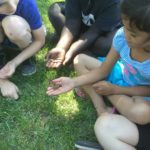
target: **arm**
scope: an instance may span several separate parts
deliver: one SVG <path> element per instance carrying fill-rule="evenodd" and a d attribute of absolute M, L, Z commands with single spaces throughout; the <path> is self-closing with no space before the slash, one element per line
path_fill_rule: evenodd
<path fill-rule="evenodd" d="M 32 31 L 33 37 L 33 42 L 18 55 L 11 61 L 15 64 L 16 67 L 26 60 L 27 59 L 34 55 L 35 53 L 39 51 L 42 46 L 44 45 L 45 41 L 45 34 L 43 28 L 43 27 L 38 28 L 40 29 L 34 30 Z"/>
<path fill-rule="evenodd" d="M 106 81 L 101 81 L 93 85 L 94 88 L 97 93 L 103 95 L 121 95 L 136 96 L 150 96 L 150 86 L 138 86 L 128 87 L 120 86 L 113 84 L 110 83 Z"/>
<path fill-rule="evenodd" d="M 0 71 L 0 78 L 4 79 L 5 77 L 5 79 L 10 77 L 15 71 L 16 67 L 22 63 L 24 61 L 32 56 L 38 51 L 40 50 L 40 49 L 43 45 L 45 41 L 45 36 L 44 32 L 43 27 L 42 27 L 38 29 L 33 31 L 33 42 L 19 54 L 13 59 L 6 64 Z"/>
<path fill-rule="evenodd" d="M 66 55 L 65 61 L 64 64 L 66 64 L 72 57 L 81 52 L 88 49 L 90 47 L 94 44 L 96 40 L 100 37 L 102 33 L 112 31 L 119 25 L 120 21 L 120 11 L 118 5 L 119 4 L 116 4 L 109 7 L 102 12 L 99 12 L 99 13 L 93 25 L 84 33 L 83 34 L 77 41 L 72 44 Z"/>
<path fill-rule="evenodd" d="M 125 87 L 117 86 L 116 88 L 116 92 L 114 94 L 120 95 L 118 94 L 122 95 L 137 96 L 150 96 L 150 86 L 141 86 L 129 87 Z"/>
<path fill-rule="evenodd" d="M 65 50 L 67 52 L 69 48 L 72 43 L 79 35 L 81 23 L 82 22 L 78 19 L 79 20 L 75 19 L 68 19 L 70 20 L 66 20 L 66 23 L 62 31 L 60 39 L 57 44 L 56 47 L 61 48 Z"/>
<path fill-rule="evenodd" d="M 113 47 L 112 47 L 106 58 L 106 59 L 99 68 L 96 69 L 91 71 L 87 74 L 74 78 L 75 87 L 81 86 L 94 83 L 97 81 L 105 79 L 111 71 L 113 67 L 119 58 L 119 55 Z"/>
<path fill-rule="evenodd" d="M 103 31 L 102 30 L 98 28 L 96 24 L 94 24 L 84 33 L 83 33 L 81 37 L 76 41 L 72 44 L 69 50 L 71 52 L 75 54 L 79 53 L 84 50 L 91 46 L 93 44 Z"/>
<path fill-rule="evenodd" d="M 80 29 L 80 21 L 75 19 L 70 19 L 66 21 L 66 24 L 63 29 L 61 35 L 60 39 L 58 43 L 55 48 L 51 49 L 46 56 L 46 66 L 49 68 L 57 68 L 61 66 L 65 58 L 66 53 L 68 50 L 73 41 L 75 40 L 79 33 Z"/>
<path fill-rule="evenodd" d="M 67 92 L 76 87 L 85 85 L 94 83 L 95 82 L 103 79 L 106 78 L 109 73 L 118 59 L 119 59 L 119 54 L 113 49 L 115 48 L 111 48 L 111 49 L 106 59 L 99 68 L 96 69 L 91 71 L 87 74 L 85 74 L 81 76 L 77 77 L 73 79 L 68 78 L 64 77 L 59 78 L 52 81 L 54 84 L 58 85 L 58 88 L 56 89 L 50 86 L 48 87 L 47 94 L 50 95 L 57 95 L 62 93 Z"/>
<path fill-rule="evenodd" d="M 72 57 L 85 50 L 86 49 L 87 49 L 94 44 L 97 39 L 103 31 L 99 28 L 98 28 L 96 24 L 93 24 L 86 32 L 82 34 L 82 35 L 78 40 L 73 43 L 72 44 L 69 49 L 67 53 L 66 54 L 65 60 L 63 64 L 65 64 L 70 61 Z"/>

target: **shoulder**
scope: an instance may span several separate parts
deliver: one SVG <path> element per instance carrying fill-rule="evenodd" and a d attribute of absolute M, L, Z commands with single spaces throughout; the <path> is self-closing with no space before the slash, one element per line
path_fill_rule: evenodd
<path fill-rule="evenodd" d="M 19 0 L 19 5 L 17 6 L 23 9 L 26 8 L 25 10 L 34 9 L 36 6 L 37 8 L 36 0 Z"/>
<path fill-rule="evenodd" d="M 120 50 L 121 52 L 121 49 L 125 46 L 127 46 L 127 44 L 124 33 L 124 29 L 122 26 L 116 33 L 113 39 L 113 46 L 115 49 L 115 50 L 119 52 Z"/>
<path fill-rule="evenodd" d="M 41 18 L 36 2 L 36 0 L 20 0 L 19 3 L 17 10 L 16 15 L 18 15 L 24 18 L 29 24 L 32 30 L 34 30 L 40 28 L 42 26 L 42 22 Z"/>

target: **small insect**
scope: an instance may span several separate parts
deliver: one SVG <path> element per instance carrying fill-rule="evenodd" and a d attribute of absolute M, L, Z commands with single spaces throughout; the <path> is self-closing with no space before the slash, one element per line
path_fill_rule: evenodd
<path fill-rule="evenodd" d="M 62 86 L 61 85 L 56 84 L 51 81 L 53 80 L 49 80 L 49 86 L 52 87 L 54 88 L 52 89 L 57 89 Z"/>

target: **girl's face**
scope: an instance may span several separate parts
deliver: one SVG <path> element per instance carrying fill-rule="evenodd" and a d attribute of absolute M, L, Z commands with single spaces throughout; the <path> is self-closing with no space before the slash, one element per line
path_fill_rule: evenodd
<path fill-rule="evenodd" d="M 126 39 L 130 48 L 134 48 L 149 49 L 150 51 L 150 33 L 144 32 L 138 29 L 137 28 L 137 27 L 133 25 L 131 28 L 130 23 L 128 19 L 123 17 L 122 20 L 122 21 L 124 25 L 124 30 Z"/>

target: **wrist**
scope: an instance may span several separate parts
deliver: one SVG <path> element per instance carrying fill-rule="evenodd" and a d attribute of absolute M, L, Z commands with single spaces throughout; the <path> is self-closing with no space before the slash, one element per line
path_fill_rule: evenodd
<path fill-rule="evenodd" d="M 21 61 L 20 63 L 17 59 L 14 58 L 14 59 L 9 62 L 9 63 L 13 64 L 13 65 L 15 68 L 20 65 Z"/>
<path fill-rule="evenodd" d="M 79 77 L 75 77 L 74 79 L 73 77 L 73 84 L 74 88 L 82 86 L 81 85 L 81 81 L 77 78 Z"/>
<path fill-rule="evenodd" d="M 56 46 L 56 49 L 59 51 L 66 51 L 64 52 L 68 51 L 66 49 L 61 47 L 62 46 Z"/>
<path fill-rule="evenodd" d="M 113 91 L 114 95 L 118 95 L 121 94 L 122 88 L 119 86 L 115 85 L 114 89 L 114 93 Z"/>

